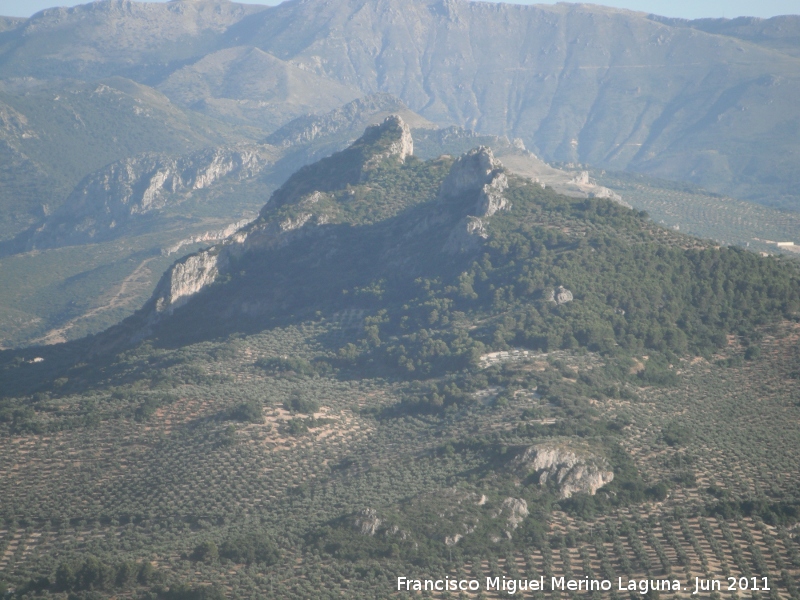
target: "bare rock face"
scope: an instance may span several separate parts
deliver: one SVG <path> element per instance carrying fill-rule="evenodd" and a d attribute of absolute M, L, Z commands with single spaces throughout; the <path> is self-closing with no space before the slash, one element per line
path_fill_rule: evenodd
<path fill-rule="evenodd" d="M 439 190 L 439 197 L 447 202 L 464 198 L 468 201 L 476 199 L 469 214 L 458 223 L 445 242 L 444 251 L 453 254 L 471 251 L 480 245 L 481 240 L 489 237 L 485 227 L 485 219 L 502 210 L 508 210 L 512 206 L 502 194 L 508 187 L 508 180 L 502 164 L 494 156 L 491 149 L 482 146 L 470 151 L 456 160 Z"/>
<path fill-rule="evenodd" d="M 186 303 L 190 298 L 215 280 L 220 271 L 220 267 L 227 265 L 227 258 L 224 254 L 220 254 L 215 248 L 191 255 L 174 264 L 163 276 L 154 293 L 156 313 L 172 313 L 174 309 Z"/>
<path fill-rule="evenodd" d="M 484 222 L 479 217 L 467 216 L 452 230 L 445 243 L 443 250 L 450 254 L 457 254 L 471 251 L 480 246 L 481 241 L 489 238 Z"/>
<path fill-rule="evenodd" d="M 589 198 L 609 199 L 627 208 L 633 209 L 632 205 L 624 201 L 622 197 L 617 193 L 605 187 L 596 185 L 593 190 L 588 193 Z"/>
<path fill-rule="evenodd" d="M 507 188 L 507 179 L 502 178 L 497 182 L 493 181 L 499 176 L 503 174 L 504 166 L 494 156 L 490 148 L 481 146 L 468 152 L 456 160 L 452 166 L 448 175 L 442 183 L 439 192 L 439 196 L 444 199 L 455 199 L 470 194 L 483 191 L 485 186 L 490 185 L 488 192 L 494 194 L 500 193 Z M 475 210 L 481 216 L 490 216 L 480 209 L 483 203 L 479 203 Z"/>
<path fill-rule="evenodd" d="M 505 519 L 507 526 L 505 531 L 505 535 L 509 540 L 513 537 L 512 533 L 524 520 L 529 514 L 527 503 L 524 499 L 520 499 L 511 497 L 507 497 L 498 508 L 493 511 L 490 516 L 494 519 L 501 517 Z M 490 538 L 495 543 L 500 542 L 501 536 L 494 536 Z"/>
<path fill-rule="evenodd" d="M 361 512 L 353 521 L 354 526 L 362 535 L 375 536 L 383 521 L 377 516 L 377 510 L 370 508 L 368 508 L 361 511 Z"/>
<path fill-rule="evenodd" d="M 555 444 L 542 444 L 527 448 L 524 453 L 514 460 L 514 467 L 526 475 L 539 474 L 539 484 L 543 485 L 550 481 L 555 481 L 559 489 L 561 498 L 568 498 L 579 491 L 593 495 L 602 487 L 613 481 L 614 475 L 605 460 L 593 454 L 586 449 L 563 446 Z"/>
<path fill-rule="evenodd" d="M 495 175 L 490 182 L 484 185 L 479 196 L 478 213 L 487 217 L 491 216 L 500 210 L 505 210 L 510 208 L 510 203 L 502 194 L 508 187 L 508 182 L 506 174 L 501 172 Z"/>
<path fill-rule="evenodd" d="M 255 176 L 271 163 L 271 153 L 268 146 L 247 145 L 235 147 L 222 147 L 201 151 L 182 157 L 178 157 L 149 153 L 119 161 L 87 176 L 73 191 L 64 203 L 27 241 L 28 249 L 51 247 L 106 239 L 113 236 L 114 231 L 133 219 L 154 213 L 171 204 L 177 204 L 190 196 L 193 191 L 205 189 L 226 178 L 247 179 Z"/>
<path fill-rule="evenodd" d="M 529 514 L 526 500 L 509 497 L 503 501 L 502 508 L 503 515 L 507 515 L 507 521 L 511 529 L 516 529 L 524 520 Z"/>
<path fill-rule="evenodd" d="M 554 303 L 557 305 L 562 305 L 572 301 L 574 299 L 572 292 L 563 286 L 560 286 L 556 289 L 550 290 L 548 298 L 549 301 Z"/>
<path fill-rule="evenodd" d="M 365 170 L 389 157 L 396 157 L 400 162 L 404 162 L 407 157 L 413 155 L 413 140 L 410 128 L 399 115 L 390 115 L 381 124 L 368 127 L 361 139 L 368 143 L 374 139 L 386 139 L 390 140 L 388 144 L 383 150 L 373 154 L 365 164 Z"/>

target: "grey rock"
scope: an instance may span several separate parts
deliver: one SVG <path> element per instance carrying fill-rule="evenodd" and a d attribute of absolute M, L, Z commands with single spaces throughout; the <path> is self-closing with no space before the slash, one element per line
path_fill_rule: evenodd
<path fill-rule="evenodd" d="M 494 157 L 491 148 L 481 146 L 468 152 L 456 160 L 447 176 L 441 185 L 439 193 L 440 197 L 446 200 L 462 197 L 473 197 L 477 192 L 477 201 L 472 212 L 479 217 L 490 217 L 499 210 L 506 210 L 510 208 L 510 203 L 501 195 L 508 187 L 508 181 L 502 163 Z"/>
<path fill-rule="evenodd" d="M 484 222 L 480 218 L 472 216 L 466 216 L 452 229 L 450 234 L 447 238 L 443 247 L 443 251 L 449 254 L 453 255 L 470 252 L 480 247 L 483 240 L 488 239 L 489 235 L 485 228 Z"/>
<path fill-rule="evenodd" d="M 559 286 L 558 288 L 550 291 L 548 296 L 548 300 L 558 305 L 562 305 L 567 303 L 573 301 L 573 295 L 571 291 L 567 289 L 563 286 Z"/>
<path fill-rule="evenodd" d="M 456 160 L 449 171 L 448 175 L 442 183 L 439 192 L 439 196 L 444 199 L 453 199 L 482 190 L 483 186 L 490 184 L 497 175 L 501 174 L 503 166 L 495 157 L 491 149 L 483 145 L 468 152 Z"/>
<path fill-rule="evenodd" d="M 466 153 L 455 161 L 439 190 L 439 196 L 444 202 L 463 201 L 474 203 L 468 209 L 469 213 L 458 222 L 445 242 L 443 250 L 451 255 L 471 251 L 480 246 L 482 240 L 487 239 L 486 220 L 498 211 L 510 209 L 511 205 L 502 193 L 508 188 L 508 180 L 502 164 L 494 156 L 491 149 L 481 146 Z"/>
<path fill-rule="evenodd" d="M 270 146 L 244 145 L 209 149 L 181 157 L 150 153 L 116 162 L 86 177 L 69 196 L 62 206 L 47 218 L 41 226 L 31 233 L 26 243 L 27 249 L 44 248 L 99 241 L 111 238 L 128 223 L 178 204 L 190 197 L 194 192 L 211 187 L 221 180 L 241 180 L 253 178 L 273 162 L 274 152 Z"/>
<path fill-rule="evenodd" d="M 529 514 L 527 503 L 524 499 L 520 499 L 509 497 L 502 502 L 502 510 L 504 515 L 507 515 L 507 521 L 511 529 L 516 529 L 524 520 Z"/>
<path fill-rule="evenodd" d="M 384 151 L 373 154 L 363 167 L 366 170 L 390 157 L 396 157 L 400 162 L 404 162 L 406 158 L 413 155 L 413 140 L 410 128 L 399 115 L 389 115 L 380 125 L 373 125 L 367 128 L 362 138 L 366 140 L 386 135 L 392 140 Z"/>
<path fill-rule="evenodd" d="M 161 314 L 170 314 L 177 308 L 183 305 L 193 296 L 215 280 L 221 269 L 227 266 L 227 256 L 218 252 L 216 248 L 188 256 L 175 263 L 164 275 L 153 293 L 155 312 Z"/>
<path fill-rule="evenodd" d="M 606 460 L 596 455 L 585 448 L 554 443 L 549 443 L 529 447 L 519 456 L 514 459 L 513 466 L 521 475 L 538 474 L 540 486 L 554 480 L 558 487 L 562 498 L 568 498 L 579 491 L 593 495 L 602 487 L 613 481 L 614 475 Z"/>
<path fill-rule="evenodd" d="M 370 508 L 366 508 L 354 519 L 353 523 L 355 528 L 363 535 L 374 536 L 382 524 L 382 520 L 377 515 L 377 510 Z"/>

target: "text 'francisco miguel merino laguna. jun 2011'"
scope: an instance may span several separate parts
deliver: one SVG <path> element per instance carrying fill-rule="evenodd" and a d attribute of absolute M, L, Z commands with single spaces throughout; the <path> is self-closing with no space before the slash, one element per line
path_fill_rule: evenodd
<path fill-rule="evenodd" d="M 504 577 L 486 577 L 484 585 L 477 579 L 458 579 L 447 577 L 443 579 L 412 579 L 404 577 L 397 577 L 397 591 L 419 592 L 424 591 L 450 591 L 454 592 L 499 591 L 512 595 L 519 592 L 573 591 L 577 592 L 608 591 L 615 587 L 613 581 L 606 579 L 567 579 L 563 577 L 551 577 L 548 585 L 544 576 L 533 579 L 511 579 Z M 616 590 L 634 592 L 644 595 L 651 591 L 668 592 L 679 592 L 691 589 L 693 595 L 704 592 L 725 590 L 734 591 L 770 591 L 768 577 L 728 577 L 722 580 L 696 578 L 688 584 L 683 584 L 677 579 L 628 579 L 620 577 L 617 581 Z"/>

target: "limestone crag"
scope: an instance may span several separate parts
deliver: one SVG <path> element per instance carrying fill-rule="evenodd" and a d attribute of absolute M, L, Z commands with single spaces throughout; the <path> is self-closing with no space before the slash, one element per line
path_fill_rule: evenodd
<path fill-rule="evenodd" d="M 574 300 L 572 292 L 563 286 L 560 286 L 556 289 L 552 289 L 549 291 L 548 298 L 549 301 L 554 303 L 559 306 L 570 302 Z"/>
<path fill-rule="evenodd" d="M 389 157 L 395 157 L 403 163 L 407 157 L 413 155 L 413 140 L 410 128 L 399 115 L 390 115 L 381 124 L 368 127 L 361 139 L 362 143 L 369 143 L 380 138 L 390 141 L 381 151 L 373 153 L 365 162 L 363 170 L 366 171 Z"/>
<path fill-rule="evenodd" d="M 156 313 L 161 313 L 165 312 L 170 313 L 176 308 L 184 304 L 195 294 L 214 281 L 222 268 L 227 265 L 227 256 L 212 249 L 191 255 L 174 264 L 163 276 L 154 293 Z"/>
<path fill-rule="evenodd" d="M 377 510 L 370 508 L 366 508 L 354 519 L 353 524 L 357 531 L 358 531 L 363 535 L 374 536 L 380 528 L 382 521 L 377 515 Z"/>
<path fill-rule="evenodd" d="M 488 239 L 489 235 L 482 219 L 469 215 L 459 222 L 457 226 L 453 228 L 446 240 L 443 250 L 447 253 L 452 255 L 469 252 L 478 248 L 483 240 Z"/>
<path fill-rule="evenodd" d="M 524 520 L 529 515 L 526 500 L 509 497 L 502 502 L 502 511 L 504 515 L 507 515 L 507 521 L 511 529 L 516 529 Z"/>
<path fill-rule="evenodd" d="M 540 485 L 544 485 L 551 481 L 557 485 L 561 498 L 568 498 L 579 492 L 593 495 L 602 487 L 613 481 L 614 475 L 605 460 L 593 454 L 585 448 L 577 448 L 554 444 L 542 444 L 527 448 L 523 453 L 514 459 L 514 468 L 525 476 L 532 474 L 538 475 Z"/>
<path fill-rule="evenodd" d="M 178 252 L 182 247 L 196 243 L 209 242 L 215 242 L 223 240 L 231 236 L 246 225 L 252 221 L 247 219 L 243 219 L 218 230 L 213 231 L 209 231 L 183 239 L 167 248 L 162 249 L 161 254 L 167 256 Z"/>
<path fill-rule="evenodd" d="M 503 172 L 503 165 L 495 158 L 491 149 L 480 145 L 459 158 L 453 164 L 448 175 L 442 183 L 439 192 L 439 196 L 444 199 L 454 199 L 482 189 L 486 185 L 491 183 L 495 176 Z"/>
<path fill-rule="evenodd" d="M 456 254 L 474 250 L 488 235 L 485 225 L 485 220 L 501 210 L 511 209 L 511 203 L 502 195 L 508 187 L 508 180 L 503 165 L 494 156 L 491 149 L 482 146 L 468 152 L 454 162 L 439 191 L 439 197 L 446 202 L 462 201 L 473 202 L 468 214 L 460 220 L 445 242 L 444 251 L 450 254 Z"/>
<path fill-rule="evenodd" d="M 38 228 L 30 234 L 26 244 L 27 249 L 42 248 L 99 241 L 114 236 L 115 231 L 137 218 L 156 213 L 169 206 L 180 203 L 197 190 L 205 189 L 226 178 L 249 179 L 260 173 L 272 160 L 272 153 L 269 146 L 248 145 L 235 147 L 223 147 L 205 150 L 182 157 L 148 153 L 116 162 L 86 177 L 73 191 L 62 206 Z"/>
<path fill-rule="evenodd" d="M 484 185 L 479 196 L 478 213 L 487 217 L 491 216 L 500 210 L 505 210 L 510 208 L 510 203 L 502 194 L 508 187 L 508 182 L 506 174 L 501 172 L 494 176 L 490 182 Z"/>

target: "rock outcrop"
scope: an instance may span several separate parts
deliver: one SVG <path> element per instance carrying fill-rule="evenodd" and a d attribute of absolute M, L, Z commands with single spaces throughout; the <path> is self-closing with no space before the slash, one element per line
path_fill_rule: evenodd
<path fill-rule="evenodd" d="M 155 309 L 158 313 L 169 312 L 182 305 L 195 294 L 214 281 L 219 274 L 221 268 L 227 267 L 227 256 L 212 249 L 191 255 L 173 265 L 167 273 L 163 276 L 154 293 L 155 301 Z"/>
<path fill-rule="evenodd" d="M 481 146 L 467 153 L 455 161 L 439 190 L 439 198 L 446 202 L 460 201 L 470 203 L 469 214 L 462 218 L 448 237 L 444 246 L 444 251 L 450 254 L 455 254 L 470 251 L 480 245 L 480 241 L 488 237 L 484 220 L 501 210 L 511 209 L 511 203 L 502 195 L 508 187 L 508 180 L 503 166 L 494 156 L 491 149 Z"/>
<path fill-rule="evenodd" d="M 587 449 L 555 444 L 542 444 L 527 448 L 523 453 L 514 459 L 513 466 L 522 476 L 537 475 L 539 484 L 544 485 L 551 481 L 557 485 L 561 498 L 568 498 L 579 492 L 593 495 L 602 487 L 613 481 L 614 475 L 604 458 L 595 455 Z"/>
<path fill-rule="evenodd" d="M 252 221 L 244 219 L 217 230 L 209 231 L 183 239 L 169 247 L 162 249 L 161 254 L 167 256 L 176 253 L 185 246 L 205 242 L 217 242 L 226 239 Z"/>
<path fill-rule="evenodd" d="M 28 233 L 26 249 L 45 248 L 99 241 L 111 238 L 128 223 L 155 213 L 185 200 L 195 191 L 211 187 L 220 180 L 233 178 L 240 180 L 253 178 L 272 162 L 274 154 L 269 146 L 247 145 L 243 146 L 214 148 L 179 157 L 149 153 L 115 162 L 100 170 L 87 176 L 73 191 L 62 206 L 34 231 Z"/>
<path fill-rule="evenodd" d="M 504 175 L 504 166 L 494 156 L 490 148 L 480 146 L 459 157 L 453 164 L 448 175 L 442 183 L 439 192 L 439 196 L 444 199 L 455 199 L 467 195 L 480 194 L 480 201 L 475 210 L 483 216 L 491 216 L 480 209 L 488 202 L 484 196 L 490 194 L 495 195 L 505 189 L 508 185 Z M 494 212 L 506 206 L 494 206 Z"/>
<path fill-rule="evenodd" d="M 512 529 L 516 529 L 524 520 L 529 514 L 527 503 L 524 499 L 520 499 L 509 497 L 502 502 L 502 512 L 507 518 L 508 525 Z"/>
<path fill-rule="evenodd" d="M 388 158 L 395 157 L 401 162 L 405 161 L 407 157 L 413 155 L 413 140 L 410 128 L 399 115 L 390 115 L 379 125 L 373 125 L 368 127 L 359 142 L 363 144 L 375 144 L 380 147 L 380 151 L 372 153 L 365 163 L 364 168 L 366 170 Z"/>
<path fill-rule="evenodd" d="M 377 510 L 370 508 L 366 508 L 354 519 L 353 524 L 357 531 L 358 531 L 363 535 L 374 536 L 380 528 L 382 521 L 377 515 Z"/>
<path fill-rule="evenodd" d="M 574 300 L 572 292 L 563 286 L 560 286 L 556 289 L 552 289 L 549 291 L 548 298 L 549 301 L 554 303 L 559 306 L 570 302 Z"/>

